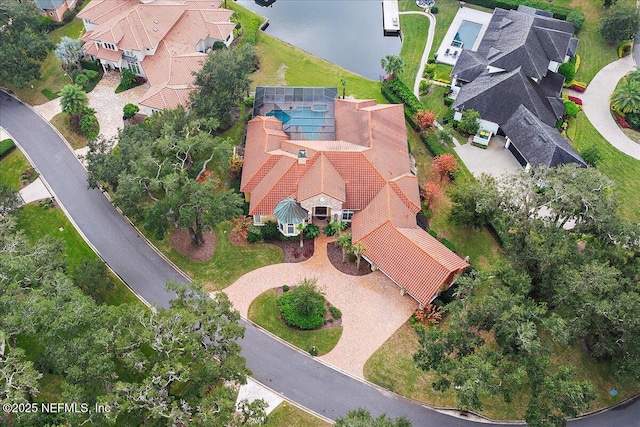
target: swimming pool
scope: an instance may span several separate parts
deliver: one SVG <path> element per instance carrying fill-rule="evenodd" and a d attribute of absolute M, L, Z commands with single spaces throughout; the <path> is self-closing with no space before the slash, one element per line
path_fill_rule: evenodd
<path fill-rule="evenodd" d="M 461 23 L 452 43 L 452 46 L 459 47 L 459 43 L 462 43 L 462 48 L 464 49 L 471 50 L 473 47 L 480 32 L 482 28 L 482 24 L 477 23 L 465 20 L 464 19 Z"/>
<path fill-rule="evenodd" d="M 269 116 L 274 116 L 283 123 L 284 132 L 304 133 L 307 139 L 318 139 L 321 132 L 321 127 L 327 125 L 326 115 L 327 111 L 315 111 L 310 107 L 296 107 L 295 109 L 284 111 L 276 108 L 265 115 Z"/>

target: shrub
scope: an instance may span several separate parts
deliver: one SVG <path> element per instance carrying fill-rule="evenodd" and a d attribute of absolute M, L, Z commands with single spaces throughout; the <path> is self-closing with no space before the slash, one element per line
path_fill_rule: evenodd
<path fill-rule="evenodd" d="M 517 9 L 519 5 L 523 5 L 546 11 L 552 12 L 555 18 L 563 20 L 567 18 L 572 9 L 565 7 L 553 5 L 543 0 L 467 0 L 466 2 L 491 9 L 500 8 L 509 10 L 512 9 Z"/>
<path fill-rule="evenodd" d="M 579 82 L 573 81 L 575 82 L 572 82 L 570 87 L 575 90 L 582 93 L 583 92 L 586 90 L 586 84 Z"/>
<path fill-rule="evenodd" d="M 574 31 L 577 35 L 581 30 L 584 24 L 585 18 L 584 14 L 582 12 L 574 10 L 567 15 L 566 20 L 566 21 L 571 23 L 574 27 Z"/>
<path fill-rule="evenodd" d="M 90 139 L 94 139 L 98 136 L 100 127 L 99 128 L 99 123 L 95 115 L 96 114 L 84 114 L 80 120 L 79 124 L 81 133 L 85 136 Z"/>
<path fill-rule="evenodd" d="M 630 113 L 625 115 L 625 119 L 630 126 L 634 129 L 636 129 L 640 128 L 640 114 L 636 113 Z"/>
<path fill-rule="evenodd" d="M 564 102 L 565 108 L 565 114 L 572 117 L 576 117 L 579 111 L 580 111 L 580 108 L 575 102 L 568 100 Z"/>
<path fill-rule="evenodd" d="M 446 153 L 446 149 L 440 144 L 435 132 L 430 131 L 420 133 L 420 137 L 423 142 L 432 155 L 435 157 Z"/>
<path fill-rule="evenodd" d="M 90 70 L 98 72 L 100 69 L 100 67 L 97 61 L 89 61 L 81 59 L 80 58 L 79 62 L 83 69 L 86 70 Z"/>
<path fill-rule="evenodd" d="M 419 85 L 419 89 L 420 95 L 426 95 L 429 91 L 433 85 L 434 84 L 425 80 L 422 80 Z"/>
<path fill-rule="evenodd" d="M 468 109 L 463 111 L 461 121 L 457 123 L 458 130 L 463 133 L 471 135 L 476 133 L 479 129 L 479 122 L 480 116 L 478 111 L 472 109 Z"/>
<path fill-rule="evenodd" d="M 433 127 L 434 123 L 436 119 L 435 114 L 427 110 L 420 110 L 414 114 L 413 120 L 422 132 L 423 131 L 432 127 Z"/>
<path fill-rule="evenodd" d="M 89 78 L 86 74 L 82 73 L 79 73 L 75 78 L 75 84 L 83 88 L 85 88 L 89 80 Z"/>
<path fill-rule="evenodd" d="M 574 61 L 574 65 L 576 72 L 577 73 L 580 67 L 581 59 L 580 55 L 577 54 L 573 56 L 572 59 Z"/>
<path fill-rule="evenodd" d="M 37 25 L 39 29 L 45 32 L 49 32 L 61 26 L 62 24 L 47 16 L 39 16 L 37 19 Z"/>
<path fill-rule="evenodd" d="M 571 82 L 574 80 L 575 76 L 576 73 L 574 63 L 573 65 L 570 61 L 565 63 L 561 64 L 558 70 L 558 73 L 564 76 L 566 82 Z"/>
<path fill-rule="evenodd" d="M 67 9 L 63 14 L 63 16 L 62 21 L 66 24 L 70 23 L 75 17 L 77 13 L 74 9 Z"/>
<path fill-rule="evenodd" d="M 596 167 L 602 158 L 602 157 L 598 148 L 596 145 L 591 145 L 580 152 L 580 154 L 583 159 L 589 166 Z"/>
<path fill-rule="evenodd" d="M 456 252 L 456 249 L 453 243 L 452 243 L 445 238 L 441 238 L 440 241 L 443 245 L 453 252 Z"/>
<path fill-rule="evenodd" d="M 623 128 L 631 128 L 631 127 L 628 123 L 625 118 L 620 115 L 616 112 L 613 112 L 614 115 L 619 125 Z"/>
<path fill-rule="evenodd" d="M 225 43 L 221 41 L 216 41 L 212 46 L 212 50 L 214 51 L 223 49 L 227 49 L 227 47 Z"/>
<path fill-rule="evenodd" d="M 329 308 L 331 315 L 334 319 L 340 319 L 342 315 L 341 311 L 336 307 L 332 306 Z"/>
<path fill-rule="evenodd" d="M 581 106 L 583 105 L 583 102 L 581 98 L 576 97 L 572 96 L 568 96 L 568 100 L 573 102 L 578 105 Z"/>
<path fill-rule="evenodd" d="M 423 74 L 423 78 L 430 79 L 434 77 L 436 72 L 436 65 L 434 64 L 427 64 L 425 67 Z"/>
<path fill-rule="evenodd" d="M 121 81 L 120 85 L 124 88 L 130 88 L 133 84 L 135 80 L 136 77 L 134 73 L 130 70 L 126 68 L 122 68 L 124 69 L 121 69 Z"/>
<path fill-rule="evenodd" d="M 1 141 L 0 142 L 0 159 L 4 157 L 14 150 L 16 146 L 15 145 L 14 141 L 11 139 L 6 139 Z"/>
<path fill-rule="evenodd" d="M 281 234 L 278 229 L 278 226 L 276 222 L 269 221 L 262 226 L 261 234 L 264 241 L 274 241 L 278 240 Z"/>
<path fill-rule="evenodd" d="M 437 6 L 433 6 L 431 9 L 431 13 L 435 15 L 436 14 L 438 13 L 438 8 Z"/>
<path fill-rule="evenodd" d="M 244 100 L 244 103 L 247 108 L 253 108 L 254 102 L 255 97 L 249 97 Z"/>
<path fill-rule="evenodd" d="M 60 96 L 58 92 L 52 92 L 49 88 L 45 88 L 41 90 L 41 92 L 48 100 L 52 100 L 57 98 Z"/>
<path fill-rule="evenodd" d="M 331 220 L 323 229 L 324 234 L 328 236 L 332 236 L 344 230 L 348 227 L 348 223 L 347 222 L 339 221 L 335 221 Z"/>
<path fill-rule="evenodd" d="M 89 80 L 93 80 L 99 77 L 99 72 L 95 70 L 90 69 L 86 69 L 83 71 Z"/>
<path fill-rule="evenodd" d="M 316 329 L 320 327 L 324 324 L 324 316 L 326 311 L 324 301 L 324 296 L 318 290 L 316 286 L 317 279 L 303 279 L 295 288 L 279 297 L 277 301 L 278 308 L 284 320 L 288 325 L 307 330 Z"/>
<path fill-rule="evenodd" d="M 318 355 L 317 349 L 316 346 L 312 346 L 310 350 L 309 349 L 309 354 L 314 357 Z"/>
<path fill-rule="evenodd" d="M 262 241 L 262 228 L 258 226 L 253 225 L 249 227 L 249 228 L 247 236 L 247 241 L 251 243 L 259 242 Z"/>
<path fill-rule="evenodd" d="M 135 114 L 139 111 L 139 107 L 135 104 L 127 103 L 123 108 L 123 116 L 125 119 L 129 119 L 135 116 Z"/>
<path fill-rule="evenodd" d="M 452 105 L 454 101 L 454 99 L 448 96 L 447 96 L 443 99 L 444 105 L 448 107 Z"/>
<path fill-rule="evenodd" d="M 632 45 L 632 41 L 628 40 L 623 42 L 618 46 L 618 57 L 621 58 L 628 55 L 631 51 Z"/>
<path fill-rule="evenodd" d="M 283 285 L 282 288 L 283 292 L 288 292 L 290 288 L 288 285 Z"/>
<path fill-rule="evenodd" d="M 437 238 L 437 232 L 435 230 L 431 229 L 428 232 L 432 237 Z"/>
<path fill-rule="evenodd" d="M 309 238 L 316 238 L 320 233 L 319 227 L 317 225 L 313 224 L 309 224 L 305 226 L 303 233 L 304 233 L 304 237 Z"/>

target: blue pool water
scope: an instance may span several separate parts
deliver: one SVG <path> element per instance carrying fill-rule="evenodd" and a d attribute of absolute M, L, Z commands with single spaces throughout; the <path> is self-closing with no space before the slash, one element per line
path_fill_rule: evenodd
<path fill-rule="evenodd" d="M 472 49 L 475 42 L 483 26 L 480 24 L 465 20 L 463 20 L 454 38 L 454 41 L 462 42 L 463 46 L 463 49 Z"/>
<path fill-rule="evenodd" d="M 326 125 L 325 111 L 312 111 L 311 107 L 296 107 L 295 109 L 286 111 L 280 110 L 273 110 L 267 113 L 267 116 L 274 116 L 283 123 L 285 131 L 292 130 L 293 127 L 299 127 L 301 132 L 305 134 L 311 139 L 315 139 L 320 130 L 320 126 Z"/>

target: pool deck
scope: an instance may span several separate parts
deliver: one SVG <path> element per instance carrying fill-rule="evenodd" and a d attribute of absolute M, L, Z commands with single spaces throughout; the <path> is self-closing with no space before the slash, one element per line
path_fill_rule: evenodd
<path fill-rule="evenodd" d="M 460 26 L 463 20 L 481 24 L 482 27 L 475 41 L 474 46 L 469 50 L 476 51 L 485 33 L 493 14 L 469 8 L 461 7 L 458 11 L 444 37 L 442 43 L 438 49 L 437 54 L 437 62 L 451 65 L 455 65 L 462 49 L 452 47 L 451 45 Z M 446 54 L 447 49 L 449 49 L 449 54 Z"/>

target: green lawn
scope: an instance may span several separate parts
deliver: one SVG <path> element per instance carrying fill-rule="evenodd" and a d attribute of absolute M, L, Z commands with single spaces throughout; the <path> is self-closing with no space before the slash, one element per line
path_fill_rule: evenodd
<path fill-rule="evenodd" d="M 64 243 L 64 256 L 70 269 L 77 268 L 85 260 L 94 260 L 99 258 L 82 238 L 67 218 L 62 210 L 58 208 L 52 209 L 44 209 L 35 204 L 30 204 L 24 206 L 18 213 L 18 228 L 22 230 L 30 240 L 35 241 L 47 236 L 61 239 Z M 120 280 L 116 280 L 116 286 L 106 299 L 106 304 L 115 305 L 123 303 L 141 303 L 134 295 Z"/>
<path fill-rule="evenodd" d="M 71 129 L 69 122 L 69 116 L 65 113 L 59 113 L 50 120 L 51 125 L 53 125 L 64 137 L 69 143 L 74 150 L 85 147 L 88 143 L 87 138 L 83 136 L 78 134 Z"/>
<path fill-rule="evenodd" d="M 579 152 L 593 145 L 597 147 L 602 157 L 597 169 L 616 182 L 617 197 L 619 205 L 619 213 L 628 220 L 636 221 L 640 220 L 640 188 L 640 161 L 624 154 L 608 143 L 592 125 L 582 111 L 575 122 L 575 129 L 571 129 L 570 135 L 576 132 L 573 140 L 575 149 Z"/>
<path fill-rule="evenodd" d="M 423 9 L 419 8 L 416 4 L 415 0 L 400 0 L 398 1 L 399 7 L 399 11 L 423 11 Z"/>
<path fill-rule="evenodd" d="M 341 93 L 340 79 L 344 78 L 347 82 L 346 93 L 361 99 L 375 99 L 379 102 L 385 101 L 380 92 L 380 83 L 363 77 L 315 56 L 260 31 L 257 35 L 257 44 L 256 49 L 260 58 L 260 69 L 251 76 L 253 81 L 252 88 L 259 86 L 287 85 L 292 86 L 315 86 L 338 87 Z M 237 12 L 243 24 L 257 19 L 263 21 L 259 16 L 235 3 L 229 2 L 229 8 Z"/>
<path fill-rule="evenodd" d="M 601 36 L 599 32 L 599 21 L 585 21 L 584 27 L 578 36 L 580 40 L 577 53 L 582 58 L 575 79 L 588 84 L 601 69 L 608 64 L 619 59 L 617 53 L 617 45 L 610 46 Z"/>
<path fill-rule="evenodd" d="M 342 327 L 337 327 L 324 329 L 305 331 L 292 329 L 285 325 L 281 319 L 277 306 L 277 297 L 275 289 L 271 289 L 256 298 L 251 304 L 249 308 L 248 315 L 249 319 L 274 334 L 293 345 L 305 351 L 309 351 L 315 345 L 319 356 L 327 353 L 333 349 L 339 340 L 342 333 Z"/>
<path fill-rule="evenodd" d="M 262 427 L 328 427 L 330 424 L 285 401 L 276 407 L 269 415 Z"/>
<path fill-rule="evenodd" d="M 228 234 L 233 227 L 228 223 L 220 223 L 216 228 L 217 243 L 215 253 L 207 262 L 196 262 L 181 254 L 173 248 L 168 237 L 162 240 L 153 239 L 153 236 L 147 235 L 154 245 L 158 248 L 174 263 L 194 280 L 203 284 L 209 292 L 224 289 L 245 273 L 267 265 L 284 262 L 284 252 L 277 246 L 262 243 L 239 246 L 229 242 Z"/>
<path fill-rule="evenodd" d="M 0 161 L 0 185 L 7 185 L 17 191 L 22 187 L 20 180 L 22 172 L 30 167 L 30 165 L 26 158 L 17 146 L 12 152 Z"/>
<path fill-rule="evenodd" d="M 54 93 L 58 91 L 64 86 L 71 83 L 70 78 L 66 76 L 61 67 L 60 62 L 51 51 L 43 62 L 41 68 L 41 79 L 37 81 L 32 81 L 33 89 L 28 86 L 26 88 L 20 89 L 8 85 L 22 100 L 31 105 L 37 105 L 48 102 L 48 98 L 41 92 L 45 88 Z M 75 18 L 72 22 L 62 27 L 52 31 L 48 34 L 48 38 L 54 43 L 58 43 L 62 36 L 68 36 L 74 38 L 80 37 L 84 31 L 84 27 L 81 20 Z"/>
<path fill-rule="evenodd" d="M 400 55 L 404 62 L 405 66 L 400 78 L 412 91 L 426 43 L 429 26 L 429 22 L 428 18 L 422 15 L 408 14 L 410 15 L 400 15 L 400 24 L 402 29 L 403 39 Z"/>

